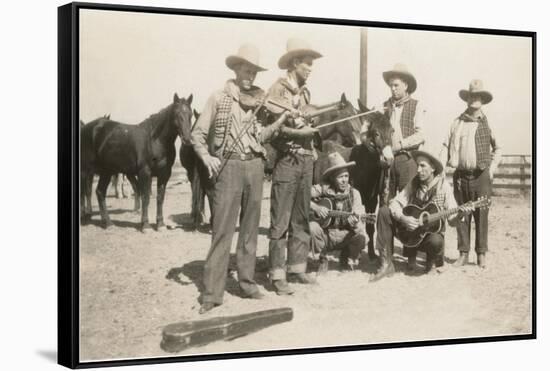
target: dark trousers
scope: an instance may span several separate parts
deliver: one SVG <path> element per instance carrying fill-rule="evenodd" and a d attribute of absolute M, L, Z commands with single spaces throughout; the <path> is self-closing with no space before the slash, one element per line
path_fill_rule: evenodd
<path fill-rule="evenodd" d="M 469 201 L 474 201 L 483 196 L 491 197 L 492 187 L 488 168 L 484 170 L 475 172 L 472 174 L 466 174 L 458 170 L 455 171 L 453 179 L 454 191 L 454 196 L 459 206 Z M 475 249 L 476 253 L 484 253 L 488 251 L 488 208 L 477 209 L 471 214 L 463 218 L 463 220 L 459 221 L 457 226 L 458 246 L 458 250 L 462 252 L 469 252 L 470 248 L 471 232 L 471 220 L 473 215 L 475 223 Z"/>
<path fill-rule="evenodd" d="M 319 253 L 321 257 L 326 256 L 329 251 L 336 250 L 341 250 L 339 260 L 341 265 L 347 264 L 349 258 L 356 260 L 359 258 L 361 252 L 364 248 L 366 243 L 366 238 L 364 235 L 351 230 L 339 230 L 323 229 L 316 221 L 312 221 L 308 224 L 310 225 L 311 239 L 311 248 L 314 253 Z"/>
<path fill-rule="evenodd" d="M 238 216 L 240 223 L 240 228 L 236 251 L 239 285 L 245 295 L 250 295 L 258 291 L 254 278 L 256 257 L 256 250 L 261 207 L 263 180 L 263 161 L 259 158 L 247 161 L 235 160 L 229 160 L 214 184 L 212 212 L 212 243 L 206 259 L 204 270 L 204 291 L 202 297 L 202 302 L 222 303 L 228 269 L 232 239 L 235 230 Z"/>
<path fill-rule="evenodd" d="M 383 206 L 379 210 L 377 218 L 377 232 L 376 247 L 380 256 L 384 258 L 387 262 L 391 261 L 393 254 L 393 239 L 395 235 L 395 225 L 398 221 L 394 220 L 387 206 Z M 443 265 L 444 243 L 444 238 L 442 234 L 438 233 L 431 233 L 426 235 L 423 241 L 416 247 L 410 247 L 404 248 L 404 255 L 408 257 L 415 257 L 418 251 L 422 251 L 426 253 L 427 257 L 427 261 L 435 261 L 437 267 Z"/>
<path fill-rule="evenodd" d="M 391 199 L 404 188 L 411 179 L 416 175 L 417 171 L 417 165 L 414 159 L 407 153 L 400 153 L 395 156 L 392 166 L 390 170 L 389 191 L 389 199 Z"/>
<path fill-rule="evenodd" d="M 271 201 L 271 222 L 269 234 L 270 279 L 275 280 L 285 279 L 287 271 L 291 273 L 302 273 L 306 271 L 307 258 L 310 242 L 309 216 L 313 170 L 313 156 L 295 154 L 282 157 L 275 166 L 272 178 Z"/>

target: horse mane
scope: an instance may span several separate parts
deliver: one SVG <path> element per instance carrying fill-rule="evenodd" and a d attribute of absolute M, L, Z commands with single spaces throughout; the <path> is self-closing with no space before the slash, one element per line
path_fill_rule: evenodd
<path fill-rule="evenodd" d="M 144 129 L 150 133 L 152 139 L 155 139 L 159 137 L 163 127 L 168 123 L 171 113 L 171 109 L 174 103 L 171 104 L 163 108 L 158 112 L 151 115 L 146 119 L 137 125 Z"/>

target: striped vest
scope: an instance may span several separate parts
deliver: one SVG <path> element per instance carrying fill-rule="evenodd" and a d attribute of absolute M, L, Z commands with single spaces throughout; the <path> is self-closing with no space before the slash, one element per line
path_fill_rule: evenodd
<path fill-rule="evenodd" d="M 475 135 L 476 159 L 476 167 L 481 170 L 483 170 L 489 167 L 492 161 L 491 143 L 491 139 L 492 133 L 485 115 L 481 117 L 476 119 L 478 126 Z M 460 117 L 459 119 L 467 122 L 471 122 L 474 120 L 472 118 L 464 113 Z"/>
<path fill-rule="evenodd" d="M 404 139 L 414 134 L 414 119 L 418 102 L 417 100 L 410 98 L 403 104 L 403 108 L 401 117 L 400 121 L 400 125 L 403 139 Z M 383 104 L 387 108 L 386 113 L 387 118 L 390 119 L 390 115 L 392 110 L 391 99 L 389 99 Z"/>
<path fill-rule="evenodd" d="M 215 120 L 214 123 L 214 146 L 217 153 L 218 154 L 223 156 L 224 151 L 227 146 L 232 123 L 231 111 L 232 109 L 233 100 L 231 96 L 224 92 L 222 97 L 217 107 Z"/>

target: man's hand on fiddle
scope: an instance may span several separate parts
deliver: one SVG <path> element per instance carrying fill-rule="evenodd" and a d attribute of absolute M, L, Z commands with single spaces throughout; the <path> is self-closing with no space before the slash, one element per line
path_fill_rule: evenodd
<path fill-rule="evenodd" d="M 299 117 L 294 119 L 294 125 L 296 129 L 300 129 L 306 126 L 305 120 L 301 117 Z"/>
<path fill-rule="evenodd" d="M 412 231 L 418 228 L 419 227 L 419 223 L 418 219 L 411 216 L 404 216 L 401 218 L 401 222 L 405 227 L 408 231 Z"/>

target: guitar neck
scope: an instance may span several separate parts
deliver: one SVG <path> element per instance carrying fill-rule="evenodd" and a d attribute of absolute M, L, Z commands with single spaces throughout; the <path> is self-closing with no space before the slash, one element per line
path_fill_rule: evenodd
<path fill-rule="evenodd" d="M 329 217 L 345 217 L 353 215 L 353 213 L 352 212 L 348 212 L 342 211 L 331 210 L 328 214 Z"/>
<path fill-rule="evenodd" d="M 428 224 L 431 223 L 444 219 L 450 216 L 459 212 L 459 207 L 454 208 L 445 210 L 432 214 L 431 213 L 428 217 Z M 485 205 L 486 199 L 485 201 L 480 201 L 466 203 L 471 206 L 472 206 L 476 209 L 481 207 Z"/>
<path fill-rule="evenodd" d="M 428 223 L 430 223 L 438 221 L 446 218 L 459 212 L 459 208 L 458 207 L 450 209 L 446 210 L 445 210 L 432 214 L 431 213 L 428 217 Z"/>

